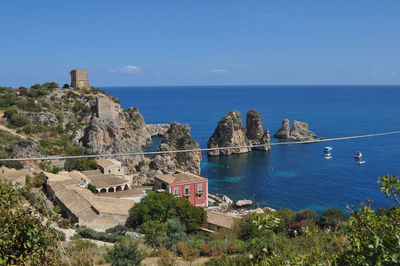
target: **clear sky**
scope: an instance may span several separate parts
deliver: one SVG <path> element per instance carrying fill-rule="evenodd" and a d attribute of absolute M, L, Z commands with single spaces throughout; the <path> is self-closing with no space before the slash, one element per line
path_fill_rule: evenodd
<path fill-rule="evenodd" d="M 0 86 L 26 86 L 47 81 L 55 81 L 61 84 L 70 82 L 69 70 L 76 68 L 88 69 L 91 85 L 97 86 L 186 85 L 218 85 L 333 84 L 400 84 L 400 0 L 314 0 L 293 1 L 241 0 L 198 0 L 82 1 L 1 0 L 0 7 Z"/>

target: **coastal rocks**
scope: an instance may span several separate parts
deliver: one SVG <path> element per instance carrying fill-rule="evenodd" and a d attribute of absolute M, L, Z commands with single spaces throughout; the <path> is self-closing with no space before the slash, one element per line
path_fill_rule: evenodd
<path fill-rule="evenodd" d="M 292 128 L 290 134 L 290 138 L 295 141 L 310 141 L 318 139 L 317 135 L 313 132 L 309 130 L 308 125 L 308 124 L 304 122 L 294 121 L 293 122 Z"/>
<path fill-rule="evenodd" d="M 282 122 L 282 126 L 281 127 L 274 135 L 275 138 L 280 139 L 289 139 L 290 137 L 290 123 L 288 119 L 284 119 Z"/>
<path fill-rule="evenodd" d="M 267 128 L 264 132 L 262 137 L 258 144 L 265 144 L 265 146 L 253 147 L 253 150 L 268 151 L 272 150 L 271 149 L 270 142 L 270 136 L 269 131 Z"/>
<path fill-rule="evenodd" d="M 318 138 L 315 133 L 309 130 L 308 128 L 308 124 L 304 122 L 294 121 L 293 122 L 291 130 L 289 124 L 289 119 L 284 119 L 282 122 L 282 127 L 274 134 L 275 138 L 280 139 L 292 141 L 310 141 L 318 139 Z"/>
<path fill-rule="evenodd" d="M 199 175 L 200 173 L 201 152 L 185 152 L 181 153 L 160 154 L 155 156 L 150 164 L 150 168 L 156 170 L 160 170 L 166 172 L 172 172 L 178 169 L 189 172 Z M 190 127 L 176 122 L 172 122 L 168 130 L 163 136 L 163 138 L 158 148 L 158 151 L 179 150 L 196 149 L 200 148 L 199 144 L 194 140 L 192 138 L 190 134 Z"/>
<path fill-rule="evenodd" d="M 251 109 L 247 114 L 246 121 L 246 135 L 252 144 L 255 143 L 259 143 L 263 136 L 263 130 L 262 119 L 259 111 L 255 109 Z"/>
<path fill-rule="evenodd" d="M 124 128 L 123 133 L 125 133 L 136 138 L 137 141 L 140 146 L 150 145 L 152 141 L 151 138 L 152 135 L 148 132 L 144 119 L 138 108 L 134 107 L 122 110 L 125 117 L 125 121 L 128 126 L 126 129 Z M 122 125 L 124 121 L 122 119 L 121 123 Z"/>
<path fill-rule="evenodd" d="M 210 138 L 208 142 L 208 148 L 214 148 L 236 146 L 246 146 L 250 144 L 246 136 L 246 131 L 242 123 L 241 113 L 237 111 L 230 111 L 220 120 L 214 133 Z M 236 149 L 232 149 L 216 150 L 208 151 L 208 155 L 211 156 L 227 155 L 241 153 L 245 153 L 250 151 L 250 148 L 238 148 Z"/>
<path fill-rule="evenodd" d="M 170 124 L 147 124 L 146 127 L 149 134 L 153 137 L 162 137 L 168 130 L 170 126 Z"/>
<path fill-rule="evenodd" d="M 235 204 L 236 207 L 243 207 L 250 206 L 254 203 L 250 200 L 242 199 L 244 200 L 238 200 Z"/>
<path fill-rule="evenodd" d="M 228 196 L 224 195 L 223 194 L 222 201 L 223 202 L 224 202 L 229 206 L 233 206 L 233 200 L 231 200 Z"/>

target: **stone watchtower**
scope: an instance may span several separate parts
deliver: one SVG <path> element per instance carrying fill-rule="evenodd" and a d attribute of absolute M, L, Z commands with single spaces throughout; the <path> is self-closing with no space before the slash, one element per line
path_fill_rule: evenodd
<path fill-rule="evenodd" d="M 87 87 L 85 88 L 90 88 L 89 82 L 88 79 L 88 70 L 87 70 L 75 69 L 77 70 L 73 70 L 70 72 L 71 76 L 71 87 L 76 88 L 82 88 Z"/>

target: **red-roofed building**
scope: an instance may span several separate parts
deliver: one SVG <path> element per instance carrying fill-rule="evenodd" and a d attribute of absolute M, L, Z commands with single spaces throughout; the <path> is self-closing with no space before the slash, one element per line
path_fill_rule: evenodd
<path fill-rule="evenodd" d="M 189 200 L 192 205 L 204 208 L 208 206 L 208 179 L 191 173 L 185 172 L 176 172 L 172 174 L 167 174 L 159 176 L 155 176 L 154 185 L 154 190 L 163 190 L 167 191 L 172 194 L 176 197 L 184 197 Z"/>

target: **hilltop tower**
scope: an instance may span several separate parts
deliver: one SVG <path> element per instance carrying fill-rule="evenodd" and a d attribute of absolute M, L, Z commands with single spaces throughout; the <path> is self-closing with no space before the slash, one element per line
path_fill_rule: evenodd
<path fill-rule="evenodd" d="M 73 70 L 70 72 L 71 76 L 71 87 L 76 88 L 82 88 L 87 87 L 85 88 L 90 88 L 89 82 L 88 79 L 88 70 L 87 70 L 75 69 L 77 70 Z"/>

